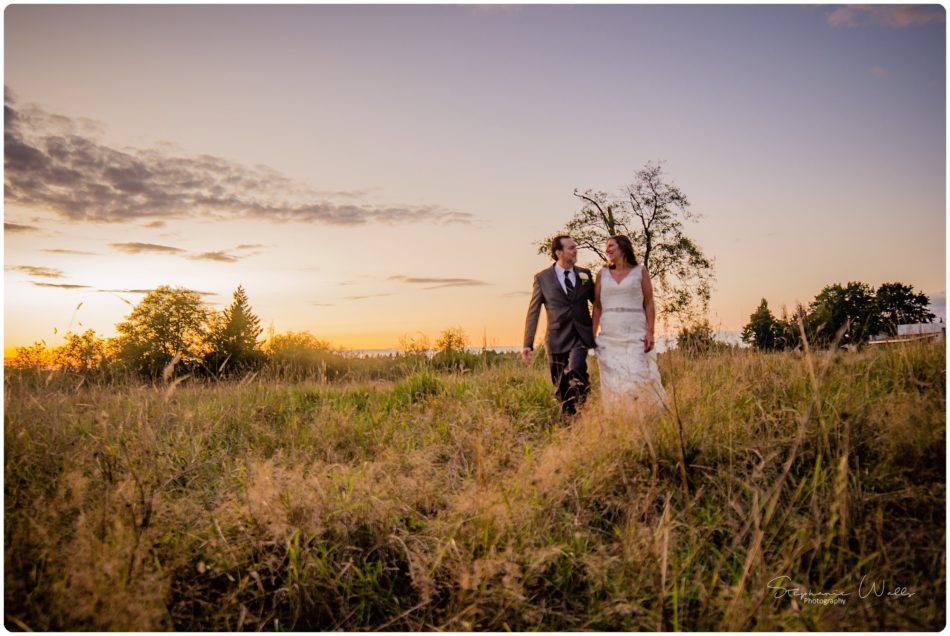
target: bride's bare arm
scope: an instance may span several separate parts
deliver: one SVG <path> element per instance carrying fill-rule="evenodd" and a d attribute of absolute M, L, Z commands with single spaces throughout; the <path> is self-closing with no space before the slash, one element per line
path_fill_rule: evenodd
<path fill-rule="evenodd" d="M 641 283 L 643 295 L 643 305 L 646 316 L 646 332 L 644 340 L 644 351 L 649 352 L 654 347 L 655 306 L 652 285 L 647 268 L 643 266 L 642 271 Z"/>
<path fill-rule="evenodd" d="M 597 273 L 595 284 L 595 298 L 592 311 L 592 329 L 595 336 L 598 334 L 602 309 L 601 300 L 600 302 L 602 270 Z"/>

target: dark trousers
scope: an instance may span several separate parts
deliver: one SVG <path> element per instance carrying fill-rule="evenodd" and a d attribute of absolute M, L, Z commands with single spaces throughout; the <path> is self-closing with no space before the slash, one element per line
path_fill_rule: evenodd
<path fill-rule="evenodd" d="M 577 337 L 568 353 L 549 353 L 549 363 L 552 381 L 555 387 L 558 401 L 564 414 L 574 415 L 578 407 L 585 401 L 590 389 L 590 384 L 587 363 L 587 348 Z"/>

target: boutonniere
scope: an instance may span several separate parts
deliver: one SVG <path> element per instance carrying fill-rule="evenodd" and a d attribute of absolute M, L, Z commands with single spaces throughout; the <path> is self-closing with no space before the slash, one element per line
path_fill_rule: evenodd
<path fill-rule="evenodd" d="M 578 277 L 582 284 L 586 284 L 590 281 L 590 277 L 585 273 L 581 272 L 578 272 Z"/>

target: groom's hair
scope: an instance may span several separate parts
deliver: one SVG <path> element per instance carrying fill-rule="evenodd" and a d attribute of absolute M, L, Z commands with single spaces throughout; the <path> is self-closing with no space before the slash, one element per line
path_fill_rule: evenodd
<path fill-rule="evenodd" d="M 567 239 L 572 238 L 568 235 L 558 235 L 552 240 L 551 249 L 551 255 L 552 259 L 556 261 L 558 257 L 556 253 L 558 251 L 563 250 L 562 239 Z"/>

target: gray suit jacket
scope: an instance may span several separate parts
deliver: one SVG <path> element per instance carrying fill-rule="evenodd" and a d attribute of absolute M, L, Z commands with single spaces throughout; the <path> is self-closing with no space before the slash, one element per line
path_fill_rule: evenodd
<path fill-rule="evenodd" d="M 559 282 L 553 265 L 537 273 L 534 278 L 532 294 L 527 313 L 524 337 L 524 347 L 533 349 L 539 318 L 541 305 L 545 306 L 547 317 L 547 331 L 545 337 L 545 345 L 549 353 L 565 353 L 570 350 L 575 336 L 588 348 L 595 348 L 589 303 L 593 303 L 595 298 L 595 281 L 590 270 L 574 266 L 577 282 L 573 298 L 569 299 Z M 586 276 L 586 282 L 581 280 L 582 275 Z"/>

